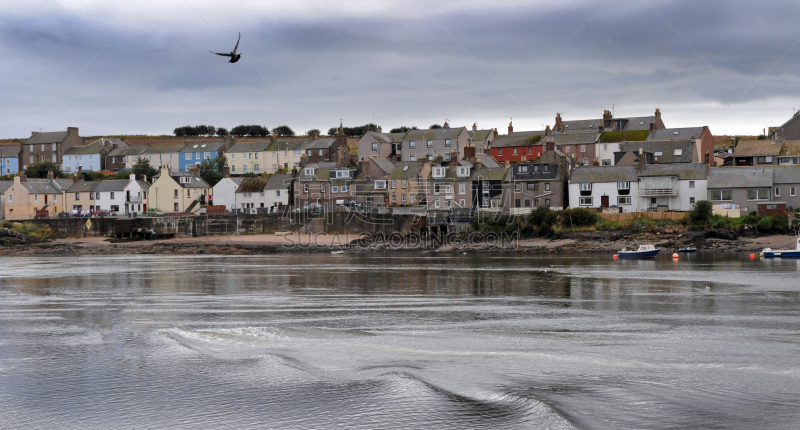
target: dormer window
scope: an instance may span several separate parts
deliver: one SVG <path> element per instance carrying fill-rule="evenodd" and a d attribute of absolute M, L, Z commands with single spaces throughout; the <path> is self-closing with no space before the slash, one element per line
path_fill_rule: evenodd
<path fill-rule="evenodd" d="M 187 184 L 191 182 L 191 178 L 186 176 L 181 176 L 179 179 L 179 183 L 183 184 Z"/>
<path fill-rule="evenodd" d="M 436 178 L 441 178 L 445 176 L 445 168 L 443 167 L 436 167 L 432 169 L 432 176 Z"/>
<path fill-rule="evenodd" d="M 534 165 L 533 167 L 533 171 L 535 172 L 539 172 L 539 165 Z"/>
<path fill-rule="evenodd" d="M 528 171 L 528 166 L 526 165 L 522 165 L 524 166 L 518 166 L 518 173 L 527 173 Z"/>
<path fill-rule="evenodd" d="M 336 177 L 339 178 L 345 178 L 349 177 L 349 174 L 350 172 L 346 170 L 342 171 L 336 171 Z"/>
<path fill-rule="evenodd" d="M 543 164 L 543 172 L 549 172 L 549 165 L 545 164 L 544 166 Z"/>
<path fill-rule="evenodd" d="M 314 173 L 314 169 L 312 168 L 305 168 L 304 170 L 304 174 L 307 176 L 312 176 Z"/>
<path fill-rule="evenodd" d="M 464 177 L 465 176 L 469 176 L 470 168 L 468 167 L 458 167 L 457 170 L 458 176 Z"/>

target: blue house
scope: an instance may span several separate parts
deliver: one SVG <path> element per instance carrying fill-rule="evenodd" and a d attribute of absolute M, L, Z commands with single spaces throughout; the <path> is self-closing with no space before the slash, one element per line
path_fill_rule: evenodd
<path fill-rule="evenodd" d="M 191 167 L 199 164 L 206 159 L 213 159 L 220 155 L 222 155 L 229 145 L 226 142 L 218 141 L 216 142 L 198 142 L 186 144 L 179 152 L 179 170 L 182 172 L 188 172 Z"/>
<path fill-rule="evenodd" d="M 11 146 L 7 147 L 0 147 L 0 169 L 1 167 L 0 175 L 13 175 L 19 173 L 19 161 L 21 150 L 20 146 Z"/>

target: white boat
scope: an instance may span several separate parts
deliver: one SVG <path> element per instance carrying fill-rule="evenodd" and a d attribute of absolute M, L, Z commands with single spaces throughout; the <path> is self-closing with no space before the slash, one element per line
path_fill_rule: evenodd
<path fill-rule="evenodd" d="M 796 249 L 792 250 L 771 250 L 770 248 L 766 248 L 759 254 L 763 258 L 800 258 L 800 236 L 798 236 L 796 240 Z"/>
<path fill-rule="evenodd" d="M 617 253 L 618 258 L 637 258 L 641 259 L 646 258 L 656 258 L 661 250 L 656 248 L 651 244 L 644 244 L 639 246 L 638 250 L 631 250 L 623 249 Z"/>
<path fill-rule="evenodd" d="M 345 253 L 344 252 L 340 250 L 341 251 L 331 251 L 331 254 L 337 254 L 335 255 L 341 254 Z"/>

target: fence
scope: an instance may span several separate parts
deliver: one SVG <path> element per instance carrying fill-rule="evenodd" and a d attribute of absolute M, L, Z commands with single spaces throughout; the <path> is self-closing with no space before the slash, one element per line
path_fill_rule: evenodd
<path fill-rule="evenodd" d="M 675 220 L 679 220 L 687 216 L 688 212 L 630 212 L 626 213 L 607 214 L 601 213 L 597 214 L 603 219 L 609 221 L 616 222 L 633 219 L 639 217 L 643 217 L 661 220 L 666 219 Z"/>

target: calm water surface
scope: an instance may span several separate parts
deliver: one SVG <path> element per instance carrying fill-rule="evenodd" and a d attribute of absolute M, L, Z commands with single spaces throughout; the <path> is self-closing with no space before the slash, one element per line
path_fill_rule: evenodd
<path fill-rule="evenodd" d="M 800 276 L 797 261 L 751 261 L 743 255 L 691 256 L 676 263 L 669 260 L 616 262 L 598 257 L 486 257 L 461 255 L 445 257 L 286 255 L 265 257 L 180 257 L 150 256 L 0 259 L 0 427 L 5 428 L 429 428 L 797 428 L 800 423 Z"/>

